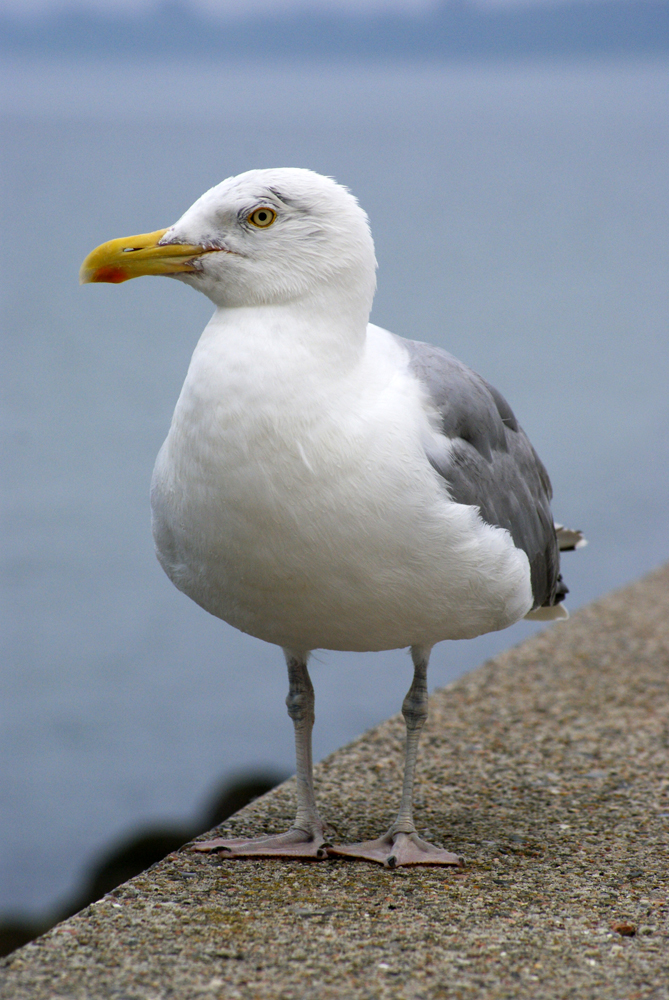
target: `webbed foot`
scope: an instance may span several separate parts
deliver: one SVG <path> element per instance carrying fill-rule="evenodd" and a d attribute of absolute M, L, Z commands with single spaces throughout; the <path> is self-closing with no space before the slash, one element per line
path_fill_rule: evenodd
<path fill-rule="evenodd" d="M 391 869 L 399 866 L 424 865 L 434 865 L 463 866 L 463 859 L 457 855 L 437 847 L 422 839 L 415 833 L 389 832 L 378 839 L 344 846 L 327 846 L 327 854 L 334 856 L 341 856 L 358 858 L 379 863 Z"/>
<path fill-rule="evenodd" d="M 305 858 L 313 860 L 325 860 L 328 856 L 326 842 L 321 831 L 308 832 L 294 827 L 285 833 L 254 838 L 238 838 L 232 839 L 218 838 L 194 843 L 189 850 L 204 853 L 219 853 L 226 857 L 234 858 L 249 857 L 282 857 Z"/>

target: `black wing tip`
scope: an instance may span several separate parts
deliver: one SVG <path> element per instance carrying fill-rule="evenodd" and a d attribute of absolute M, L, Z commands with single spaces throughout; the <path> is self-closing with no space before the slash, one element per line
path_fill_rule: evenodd
<path fill-rule="evenodd" d="M 588 543 L 582 531 L 578 529 L 570 529 L 560 524 L 555 524 L 555 530 L 560 552 L 573 551 L 585 547 Z"/>

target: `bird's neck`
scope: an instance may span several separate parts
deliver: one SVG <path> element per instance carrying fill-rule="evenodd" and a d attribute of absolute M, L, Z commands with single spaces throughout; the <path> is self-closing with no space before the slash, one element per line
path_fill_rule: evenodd
<path fill-rule="evenodd" d="M 277 374 L 285 366 L 294 374 L 301 370 L 306 374 L 313 368 L 327 371 L 334 377 L 349 370 L 359 363 L 364 351 L 370 306 L 358 296 L 333 296 L 327 287 L 285 303 L 232 308 L 219 306 L 203 336 L 216 338 L 231 361 L 236 356 L 253 359 L 253 367 L 259 369 L 268 366 L 277 366 Z"/>

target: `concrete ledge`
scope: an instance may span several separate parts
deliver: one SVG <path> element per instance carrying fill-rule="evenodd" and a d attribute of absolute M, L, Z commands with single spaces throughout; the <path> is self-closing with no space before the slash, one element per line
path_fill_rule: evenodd
<path fill-rule="evenodd" d="M 276 1000 L 485 998 L 666 1000 L 669 991 L 669 566 L 607 597 L 433 695 L 419 764 L 418 827 L 467 859 L 465 874 L 436 869 L 388 871 L 376 866 L 339 860 L 310 864 L 286 861 L 229 861 L 179 852 L 3 961 L 0 971 L 1 1000 L 38 1000 L 203 998 Z M 401 772 L 403 726 L 396 716 L 325 760 L 317 770 L 319 800 L 342 840 L 376 835 L 392 818 Z M 292 789 L 289 781 L 228 821 L 222 829 L 248 834 L 273 830 L 291 822 Z"/>

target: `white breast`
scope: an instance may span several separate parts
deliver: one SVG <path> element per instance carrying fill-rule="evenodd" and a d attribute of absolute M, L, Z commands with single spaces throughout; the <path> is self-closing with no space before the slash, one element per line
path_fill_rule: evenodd
<path fill-rule="evenodd" d="M 156 463 L 151 493 L 157 555 L 173 583 L 208 611 L 244 631 L 289 648 L 371 650 L 433 643 L 445 638 L 463 638 L 506 627 L 526 614 L 532 603 L 527 556 L 515 548 L 507 532 L 482 523 L 475 509 L 450 502 L 442 481 L 426 460 L 423 445 L 431 431 L 421 390 L 407 370 L 403 349 L 388 333 L 370 325 L 365 342 L 353 350 L 333 351 L 328 372 L 304 342 L 282 336 L 282 318 L 250 309 L 216 313 L 196 348 L 168 435 Z"/>

